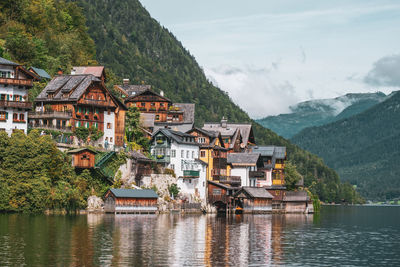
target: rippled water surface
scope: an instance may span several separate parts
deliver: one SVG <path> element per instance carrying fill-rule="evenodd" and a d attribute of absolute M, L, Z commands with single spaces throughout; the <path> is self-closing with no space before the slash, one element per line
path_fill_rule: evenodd
<path fill-rule="evenodd" d="M 0 266 L 281 266 L 400 266 L 400 207 L 344 207 L 330 206 L 324 208 L 320 215 L 238 215 L 234 216 L 198 215 L 125 215 L 36 216 L 20 215 L 0 215 Z"/>

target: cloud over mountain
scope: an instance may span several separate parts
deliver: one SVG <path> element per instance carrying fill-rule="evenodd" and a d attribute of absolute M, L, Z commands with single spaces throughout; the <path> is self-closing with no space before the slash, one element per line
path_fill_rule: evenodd
<path fill-rule="evenodd" d="M 374 63 L 372 69 L 368 73 L 364 79 L 365 83 L 375 86 L 387 86 L 400 87 L 400 53 L 395 55 L 385 56 Z"/>

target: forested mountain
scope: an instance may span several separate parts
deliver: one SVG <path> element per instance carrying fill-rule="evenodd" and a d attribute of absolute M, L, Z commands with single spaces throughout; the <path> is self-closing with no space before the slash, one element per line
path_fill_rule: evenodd
<path fill-rule="evenodd" d="M 364 112 L 349 118 L 338 121 L 324 126 L 308 128 L 292 138 L 293 142 L 306 149 L 322 157 L 329 166 L 338 171 L 342 179 L 358 186 L 359 191 L 365 197 L 372 199 L 391 199 L 400 197 L 400 92 L 397 92 L 385 101 Z"/>
<path fill-rule="evenodd" d="M 68 2 L 52 0 L 40 1 L 17 0 L 17 1 L 6 0 L 0 3 L 0 49 L 7 58 L 29 65 L 41 67 L 53 74 L 59 66 L 67 72 L 72 65 L 103 64 L 115 74 L 109 73 L 110 82 L 122 82 L 122 78 L 130 78 L 132 83 L 143 83 L 151 84 L 155 90 L 162 90 L 173 102 L 190 102 L 196 104 L 196 124 L 200 126 L 206 121 L 218 121 L 225 115 L 231 122 L 253 122 L 256 140 L 259 145 L 287 145 L 289 159 L 295 163 L 299 171 L 305 178 L 305 184 L 324 201 L 359 201 L 358 196 L 349 184 L 341 184 L 338 175 L 324 164 L 321 159 L 303 150 L 271 131 L 252 121 L 246 113 L 233 103 L 227 94 L 211 84 L 194 58 L 170 32 L 155 21 L 137 0 L 72 0 Z M 18 25 L 22 32 L 23 37 L 13 38 L 12 25 Z M 27 49 L 36 48 L 27 55 L 24 49 L 13 49 L 12 40 L 17 48 L 29 44 Z M 45 48 L 41 50 L 34 43 L 38 38 Z M 44 62 L 36 55 L 43 55 L 37 51 L 43 51 Z"/>
<path fill-rule="evenodd" d="M 385 100 L 387 96 L 384 93 L 379 92 L 375 93 L 362 93 L 356 94 L 352 93 L 332 99 L 321 99 L 306 101 L 290 107 L 291 113 L 274 116 L 269 116 L 256 121 L 263 126 L 272 130 L 285 138 L 290 138 L 301 131 L 303 129 L 313 126 L 318 126 L 333 122 L 342 119 L 347 118 L 360 113 L 377 104 Z"/>

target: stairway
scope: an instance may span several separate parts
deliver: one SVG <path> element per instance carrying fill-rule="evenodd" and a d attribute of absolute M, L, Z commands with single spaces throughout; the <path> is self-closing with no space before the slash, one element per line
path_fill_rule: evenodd
<path fill-rule="evenodd" d="M 108 167 L 106 163 L 115 155 L 115 151 L 111 151 L 97 157 L 96 156 L 95 163 L 95 171 L 99 174 L 106 178 L 109 183 L 113 184 L 114 182 L 114 172 Z"/>

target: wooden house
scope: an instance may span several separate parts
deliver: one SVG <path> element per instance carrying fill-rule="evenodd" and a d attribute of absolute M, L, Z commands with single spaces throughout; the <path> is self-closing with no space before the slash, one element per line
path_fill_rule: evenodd
<path fill-rule="evenodd" d="M 236 210 L 245 213 L 263 213 L 272 211 L 272 199 L 274 198 L 266 189 L 259 187 L 242 187 L 239 191 L 234 194 L 235 202 L 236 206 Z"/>
<path fill-rule="evenodd" d="M 287 191 L 283 199 L 284 204 L 286 213 L 313 213 L 313 205 L 306 191 Z"/>
<path fill-rule="evenodd" d="M 52 129 L 64 132 L 73 132 L 76 128 L 81 127 L 89 128 L 93 127 L 103 132 L 103 136 L 97 141 L 97 144 L 106 147 L 119 146 L 123 146 L 125 130 L 125 113 L 127 109 L 125 105 L 117 98 L 112 95 L 106 87 L 104 83 L 104 78 L 99 78 L 91 74 L 79 74 L 74 75 L 60 75 L 53 78 L 35 100 L 36 106 L 36 112 L 29 115 L 31 128 L 41 128 Z"/>
<path fill-rule="evenodd" d="M 250 124 L 230 123 L 223 117 L 220 123 L 205 123 L 202 129 L 209 131 L 216 131 L 220 133 L 224 142 L 225 148 L 229 148 L 229 152 L 241 152 L 245 150 L 250 146 L 252 146 L 255 144 L 255 140 L 253 132 L 252 125 Z"/>
<path fill-rule="evenodd" d="M 207 181 L 207 199 L 208 203 L 216 207 L 218 211 L 222 211 L 223 212 L 234 207 L 233 196 L 240 188 L 241 187 L 232 187 L 228 185 L 221 183 L 213 181 Z"/>
<path fill-rule="evenodd" d="M 105 67 L 103 66 L 74 66 L 73 68 L 72 66 L 71 74 L 74 75 L 81 75 L 90 74 L 101 80 L 104 84 L 107 80 L 106 81 L 106 76 Z"/>
<path fill-rule="evenodd" d="M 157 204 L 158 196 L 154 190 L 148 189 L 117 189 L 111 188 L 104 194 L 104 211 L 107 213 L 157 213 Z"/>
<path fill-rule="evenodd" d="M 71 154 L 72 158 L 72 166 L 76 168 L 82 168 L 80 169 L 89 168 L 94 168 L 95 166 L 95 156 L 98 152 L 89 148 L 79 148 L 72 150 L 66 152 L 69 154 Z"/>

